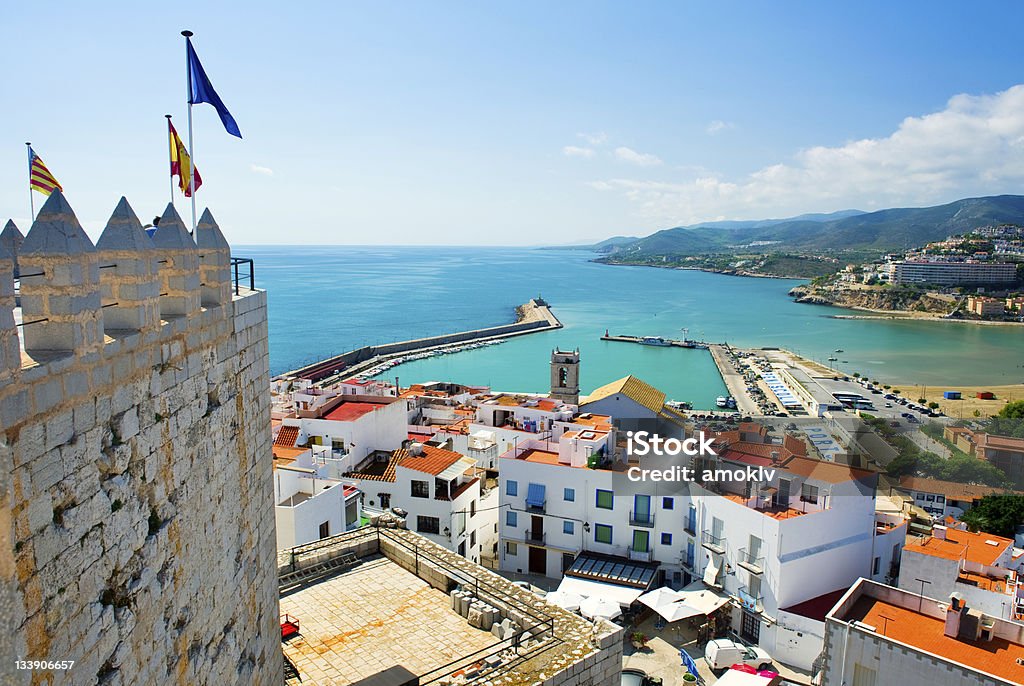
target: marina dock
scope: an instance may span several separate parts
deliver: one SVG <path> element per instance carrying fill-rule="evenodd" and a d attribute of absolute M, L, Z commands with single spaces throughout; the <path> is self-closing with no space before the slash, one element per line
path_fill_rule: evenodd
<path fill-rule="evenodd" d="M 751 396 L 747 390 L 746 380 L 733 364 L 728 353 L 728 346 L 721 344 L 710 344 L 709 350 L 729 393 L 736 402 L 738 413 L 746 415 L 761 414 L 757 403 Z"/>
<path fill-rule="evenodd" d="M 341 380 L 369 372 L 374 376 L 379 368 L 396 366 L 408 357 L 433 353 L 441 354 L 498 342 L 511 337 L 561 328 L 563 326 L 543 299 L 535 298 L 516 308 L 518 318 L 515 323 L 373 346 L 365 346 L 285 373 L 277 376 L 301 378 L 319 382 L 330 379 Z"/>
<path fill-rule="evenodd" d="M 629 335 L 609 335 L 606 331 L 605 335 L 601 336 L 601 340 L 610 341 L 633 343 L 655 347 L 678 347 L 696 349 L 708 349 L 711 344 L 701 341 L 687 339 L 681 340 L 658 337 L 645 337 Z"/>

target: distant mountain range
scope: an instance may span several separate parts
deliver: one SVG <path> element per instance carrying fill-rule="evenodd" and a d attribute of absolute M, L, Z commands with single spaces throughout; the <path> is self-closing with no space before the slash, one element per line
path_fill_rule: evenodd
<path fill-rule="evenodd" d="M 923 208 L 900 208 L 869 212 L 846 210 L 829 214 L 808 214 L 786 219 L 711 222 L 662 230 L 643 238 L 613 237 L 589 246 L 593 250 L 608 254 L 608 261 L 640 262 L 666 256 L 784 252 L 827 254 L 846 251 L 877 252 L 900 251 L 984 226 L 1003 223 L 1024 224 L 1024 196 L 1003 195 L 964 199 L 943 205 Z"/>

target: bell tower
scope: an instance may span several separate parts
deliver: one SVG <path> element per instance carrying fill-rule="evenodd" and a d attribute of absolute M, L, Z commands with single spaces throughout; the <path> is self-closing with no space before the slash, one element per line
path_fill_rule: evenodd
<path fill-rule="evenodd" d="M 574 405 L 579 405 L 579 376 L 580 354 L 578 348 L 574 351 L 564 351 L 556 349 L 552 352 L 550 366 L 551 373 L 550 398 Z"/>

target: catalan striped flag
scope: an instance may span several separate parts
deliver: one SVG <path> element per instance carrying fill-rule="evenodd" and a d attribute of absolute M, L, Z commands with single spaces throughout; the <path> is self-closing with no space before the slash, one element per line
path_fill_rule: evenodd
<path fill-rule="evenodd" d="M 54 189 L 63 191 L 62 187 L 45 165 L 39 156 L 29 146 L 30 189 L 39 192 L 48 197 Z"/>
<path fill-rule="evenodd" d="M 202 183 L 201 177 L 197 168 L 193 170 L 191 164 L 191 160 L 186 147 L 178 135 L 169 118 L 168 120 L 170 152 L 170 173 L 172 177 L 178 176 L 179 186 L 186 197 L 192 197 L 191 179 L 194 173 L 195 190 L 199 189 Z"/>

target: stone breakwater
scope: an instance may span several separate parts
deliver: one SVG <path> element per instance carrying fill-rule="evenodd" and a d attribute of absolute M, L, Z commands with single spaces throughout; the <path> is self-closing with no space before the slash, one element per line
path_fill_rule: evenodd
<path fill-rule="evenodd" d="M 502 339 L 532 333 L 560 328 L 562 324 L 553 313 L 547 303 L 540 299 L 532 299 L 527 303 L 516 308 L 517 319 L 515 323 L 375 346 L 365 346 L 280 375 L 280 377 L 294 377 L 308 379 L 317 382 L 333 377 L 348 378 L 367 370 L 384 361 L 410 352 L 423 351 L 455 344 Z"/>
<path fill-rule="evenodd" d="M 275 528 L 272 483 L 266 293 L 257 290 L 231 295 L 230 250 L 210 212 L 204 212 L 194 240 L 171 205 L 151 240 L 123 198 L 94 247 L 59 191 L 53 192 L 41 210 L 19 250 L 22 337 L 14 325 L 13 259 L 0 253 L 0 666 L 3 684 L 228 684 L 240 686 L 281 684 L 282 671 L 275 564 Z M 14 660 L 76 661 L 70 669 L 13 670 Z"/>

